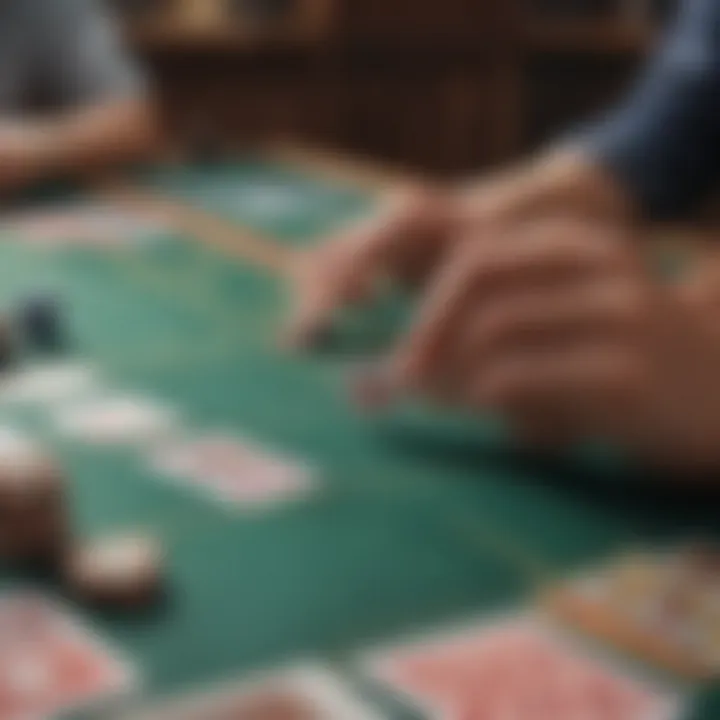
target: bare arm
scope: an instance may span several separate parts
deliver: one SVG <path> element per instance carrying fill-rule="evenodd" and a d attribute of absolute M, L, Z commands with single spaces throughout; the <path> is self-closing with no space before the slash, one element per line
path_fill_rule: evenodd
<path fill-rule="evenodd" d="M 154 146 L 156 135 L 154 113 L 149 103 L 139 98 L 127 98 L 63 112 L 52 117 L 34 120 L 0 120 L 0 189 L 10 190 L 47 178 L 84 175 L 105 168 L 139 159 L 148 154 Z"/>
<path fill-rule="evenodd" d="M 489 218 L 493 223 L 508 221 L 520 221 L 525 218 L 554 214 L 590 218 L 597 218 L 611 222 L 629 221 L 639 214 L 639 207 L 634 198 L 598 160 L 581 149 L 562 148 L 546 152 L 530 161 L 480 181 L 465 183 L 455 194 L 455 213 L 459 222 L 476 228 Z"/>
<path fill-rule="evenodd" d="M 31 94 L 40 97 L 39 114 L 0 117 L 0 191 L 7 191 L 47 178 L 82 175 L 136 160 L 153 149 L 156 131 L 155 116 L 149 88 L 144 74 L 124 45 L 118 25 L 102 4 L 93 0 L 24 0 L 17 32 L 24 32 L 31 60 L 26 81 Z"/>

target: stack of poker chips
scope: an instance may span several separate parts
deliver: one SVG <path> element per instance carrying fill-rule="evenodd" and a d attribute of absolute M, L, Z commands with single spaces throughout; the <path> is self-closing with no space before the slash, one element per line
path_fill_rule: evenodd
<path fill-rule="evenodd" d="M 59 563 L 68 545 L 69 530 L 66 477 L 56 461 L 44 448 L 28 439 L 10 432 L 0 432 L 0 561 L 11 564 L 54 567 Z M 19 359 L 23 345 L 32 350 L 48 350 L 59 348 L 62 335 L 57 298 L 49 295 L 35 295 L 26 299 L 18 310 L 17 317 L 0 316 L 0 370 L 7 370 Z"/>
<path fill-rule="evenodd" d="M 80 600 L 108 607 L 136 608 L 146 606 L 161 596 L 164 558 L 162 546 L 153 538 L 140 532 L 78 541 L 71 531 L 68 479 L 55 458 L 42 446 L 23 436 L 0 431 L 0 563 L 21 570 L 40 570 L 61 581 L 67 591 Z M 36 295 L 27 299 L 18 310 L 16 324 L 0 316 L 0 371 L 13 364 L 21 346 L 30 353 L 62 350 L 66 336 L 62 326 L 58 300 L 50 295 Z"/>
<path fill-rule="evenodd" d="M 19 333 L 24 344 L 32 351 L 51 352 L 61 350 L 65 342 L 65 335 L 61 316 L 59 299 L 51 294 L 37 294 L 25 300 L 18 312 Z"/>
<path fill-rule="evenodd" d="M 0 439 L 0 558 L 8 563 L 19 565 L 38 565 L 52 567 L 59 563 L 68 546 L 69 528 L 67 507 L 66 478 L 54 459 L 36 444 L 24 438 L 7 436 Z"/>
<path fill-rule="evenodd" d="M 43 354 L 53 354 L 61 351 L 66 347 L 68 340 L 63 321 L 59 299 L 49 294 L 37 294 L 25 299 L 15 312 L 0 315 L 0 371 L 10 369 L 25 352 L 32 355 Z"/>
<path fill-rule="evenodd" d="M 9 432 L 0 433 L 0 561 L 16 565 L 39 565 L 51 567 L 59 563 L 68 545 L 69 531 L 66 477 L 53 457 L 37 444 L 28 439 Z M 61 345 L 62 333 L 58 300 L 51 295 L 36 295 L 25 300 L 14 319 L 8 316 L 0 317 L 0 370 L 8 370 L 19 357 L 22 344 L 33 350 L 55 350 Z"/>
<path fill-rule="evenodd" d="M 53 458 L 41 446 L 23 437 L 6 435 L 0 438 L 0 561 L 6 565 L 21 570 L 40 570 L 55 578 L 59 578 L 68 592 L 82 601 L 110 608 L 135 608 L 146 607 L 161 597 L 163 558 L 162 546 L 152 537 L 139 533 L 78 541 L 72 536 L 68 500 L 68 479 Z"/>

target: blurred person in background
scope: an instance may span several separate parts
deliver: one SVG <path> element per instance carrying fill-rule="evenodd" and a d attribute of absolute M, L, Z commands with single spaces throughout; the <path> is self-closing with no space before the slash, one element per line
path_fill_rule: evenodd
<path fill-rule="evenodd" d="M 700 201 L 720 181 L 720 3 L 715 0 L 685 0 L 676 24 L 624 103 L 599 121 L 518 166 L 456 189 L 419 187 L 393 199 L 383 213 L 304 257 L 299 264 L 290 337 L 297 345 L 311 342 L 341 305 L 366 299 L 388 278 L 420 284 L 420 300 L 415 319 L 388 362 L 393 384 L 445 404 L 501 412 L 527 441 L 557 445 L 598 434 L 615 440 L 654 462 L 684 466 L 720 466 L 720 346 L 699 279 L 668 285 L 647 270 L 635 239 L 639 221 L 681 214 Z"/>
<path fill-rule="evenodd" d="M 112 20 L 97 0 L 0 0 L 0 194 L 5 194 L 42 180 L 83 174 L 132 159 L 148 150 L 153 140 L 153 121 L 144 81 L 137 67 L 124 51 Z"/>

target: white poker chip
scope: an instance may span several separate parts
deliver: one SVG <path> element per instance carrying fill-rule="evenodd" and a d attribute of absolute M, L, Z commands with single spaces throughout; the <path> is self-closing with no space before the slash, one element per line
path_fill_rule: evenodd
<path fill-rule="evenodd" d="M 95 575 L 101 575 L 108 580 L 122 581 L 127 577 L 141 572 L 148 573 L 158 566 L 160 561 L 160 555 L 159 548 L 153 540 L 143 536 L 126 536 L 101 540 L 87 549 L 82 559 L 86 571 Z"/>
<path fill-rule="evenodd" d="M 61 500 L 64 487 L 62 472 L 53 458 L 42 446 L 29 438 L 13 431 L 6 431 L 0 428 L 0 504 L 7 508 L 11 506 L 17 508 L 25 501 L 34 500 Z"/>
<path fill-rule="evenodd" d="M 155 538 L 144 535 L 124 535 L 93 540 L 75 549 L 68 560 L 66 571 L 66 580 L 77 593 L 89 599 L 103 602 L 138 603 L 151 599 L 160 585 L 164 555 L 161 545 Z"/>

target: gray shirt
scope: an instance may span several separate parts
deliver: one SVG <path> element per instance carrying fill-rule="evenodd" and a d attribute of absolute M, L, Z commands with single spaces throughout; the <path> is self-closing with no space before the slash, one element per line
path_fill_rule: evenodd
<path fill-rule="evenodd" d="M 684 213 L 719 185 L 720 177 L 720 0 L 684 0 L 678 20 L 661 48 L 640 78 L 627 101 L 590 129 L 584 140 L 586 149 L 608 168 L 636 199 L 649 216 L 664 216 Z"/>
<path fill-rule="evenodd" d="M 98 0 L 0 0 L 0 115 L 15 115 L 35 110 L 75 108 L 134 95 L 143 92 L 141 73 L 124 51 L 112 19 Z"/>

